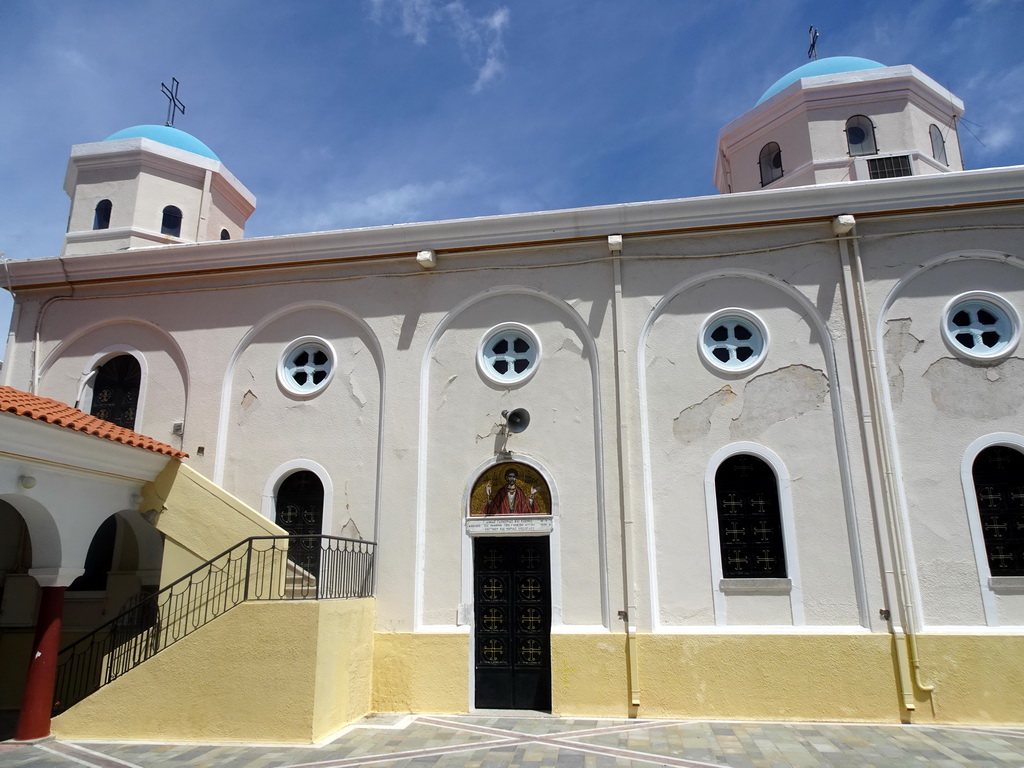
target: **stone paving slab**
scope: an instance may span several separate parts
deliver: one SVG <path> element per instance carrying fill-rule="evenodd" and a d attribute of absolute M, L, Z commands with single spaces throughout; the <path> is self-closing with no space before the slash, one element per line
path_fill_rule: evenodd
<path fill-rule="evenodd" d="M 0 741 L 0 768 L 69 768 L 76 766 L 103 768 L 342 768 L 367 765 L 396 768 L 648 768 L 659 765 L 683 768 L 887 768 L 894 766 L 926 766 L 996 768 L 1024 768 L 1024 729 L 1012 728 L 649 720 L 615 720 L 519 716 L 502 713 L 485 716 L 370 716 L 349 727 L 328 744 L 317 746 L 122 743 L 49 740 L 30 744 Z"/>

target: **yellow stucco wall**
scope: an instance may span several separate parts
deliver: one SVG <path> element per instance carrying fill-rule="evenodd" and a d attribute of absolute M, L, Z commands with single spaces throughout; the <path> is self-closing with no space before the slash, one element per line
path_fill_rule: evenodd
<path fill-rule="evenodd" d="M 153 482 L 145 484 L 139 509 L 171 543 L 162 569 L 161 586 L 165 586 L 183 575 L 200 563 L 216 556 L 250 536 L 283 536 L 287 532 L 188 466 L 172 460 Z"/>
<path fill-rule="evenodd" d="M 1024 722 L 1024 635 L 920 635 L 918 641 L 922 663 L 922 683 L 934 686 L 930 699 L 919 693 L 918 706 L 913 718 L 914 722 L 999 724 L 1021 726 Z"/>
<path fill-rule="evenodd" d="M 375 638 L 373 693 L 373 706 L 376 711 L 391 712 L 461 713 L 467 711 L 469 696 L 469 634 L 395 633 L 376 633 Z"/>
<path fill-rule="evenodd" d="M 373 633 L 374 603 L 369 599 L 348 601 L 247 603 L 233 610 L 56 718 L 52 729 L 60 738 L 105 738 L 310 743 L 323 739 L 368 711 L 458 713 L 469 710 L 469 634 L 415 633 Z M 638 635 L 641 706 L 630 708 L 625 637 L 620 634 L 552 635 L 553 713 L 566 716 L 897 722 L 904 718 L 897 693 L 892 638 L 886 634 L 776 634 Z M 1019 725 L 1024 722 L 1024 637 L 1001 635 L 925 635 L 920 638 L 924 682 L 937 686 L 933 695 L 917 691 L 918 708 L 909 719 L 915 722 Z"/>
<path fill-rule="evenodd" d="M 375 615 L 372 599 L 344 601 L 293 601 L 245 603 L 223 615 L 100 690 L 53 720 L 52 731 L 60 738 L 274 742 L 287 743 L 311 743 L 367 712 L 370 699 L 369 673 Z"/>
<path fill-rule="evenodd" d="M 937 684 L 934 694 L 916 691 L 917 709 L 912 713 L 903 712 L 898 695 L 892 637 L 887 634 L 640 634 L 637 639 L 641 706 L 630 707 L 625 635 L 617 634 L 556 634 L 552 636 L 552 710 L 556 715 L 581 716 L 770 720 L 825 720 L 859 722 L 928 722 L 996 724 L 1024 724 L 1024 637 L 1003 635 L 923 636 L 920 640 L 924 682 Z M 378 711 L 411 712 L 466 712 L 469 700 L 469 636 L 458 634 L 377 633 L 376 637 L 373 708 Z"/>
<path fill-rule="evenodd" d="M 312 735 L 314 742 L 328 737 L 340 727 L 372 711 L 372 683 L 374 652 L 375 603 L 372 599 L 332 601 L 322 603 L 317 634 L 316 688 L 313 709 Z"/>

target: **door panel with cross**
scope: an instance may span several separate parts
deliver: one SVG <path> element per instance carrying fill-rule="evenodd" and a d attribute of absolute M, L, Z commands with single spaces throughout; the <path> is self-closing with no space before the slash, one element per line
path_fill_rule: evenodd
<path fill-rule="evenodd" d="M 487 537 L 474 540 L 474 575 L 476 708 L 551 710 L 550 631 L 550 590 L 549 541 L 547 537 Z"/>

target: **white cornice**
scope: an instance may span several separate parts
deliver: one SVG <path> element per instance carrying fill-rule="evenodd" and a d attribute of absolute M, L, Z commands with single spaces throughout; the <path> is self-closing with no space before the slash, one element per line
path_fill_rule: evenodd
<path fill-rule="evenodd" d="M 1024 202 L 1024 165 L 875 181 L 850 182 L 671 200 L 312 233 L 153 247 L 61 259 L 51 258 L 10 263 L 11 282 L 15 289 L 140 277 L 169 277 L 179 274 L 296 266 L 313 262 L 336 262 L 369 257 L 414 257 L 419 250 L 452 251 L 535 245 L 607 237 L 609 233 L 629 235 L 721 228 L 830 217 L 839 213 L 868 214 Z"/>
<path fill-rule="evenodd" d="M 79 171 L 88 168 L 111 168 L 140 166 L 143 170 L 163 172 L 178 176 L 185 180 L 201 185 L 206 171 L 211 171 L 254 209 L 257 198 L 219 161 L 146 138 L 138 137 L 111 141 L 96 142 L 72 146 L 64 183 L 64 190 L 72 196 Z"/>

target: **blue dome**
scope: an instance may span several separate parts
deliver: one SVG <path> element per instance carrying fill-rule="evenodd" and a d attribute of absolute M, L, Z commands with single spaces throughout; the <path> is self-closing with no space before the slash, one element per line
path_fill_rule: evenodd
<path fill-rule="evenodd" d="M 880 68 L 886 66 L 878 62 L 864 58 L 844 56 L 839 56 L 812 61 L 790 72 L 781 78 L 765 91 L 755 105 L 759 105 L 795 82 L 803 78 Z"/>
<path fill-rule="evenodd" d="M 205 144 L 191 135 L 173 127 L 160 125 L 138 125 L 121 130 L 107 137 L 104 141 L 113 141 L 131 138 L 146 138 L 169 146 L 178 148 L 219 162 L 217 155 Z"/>

